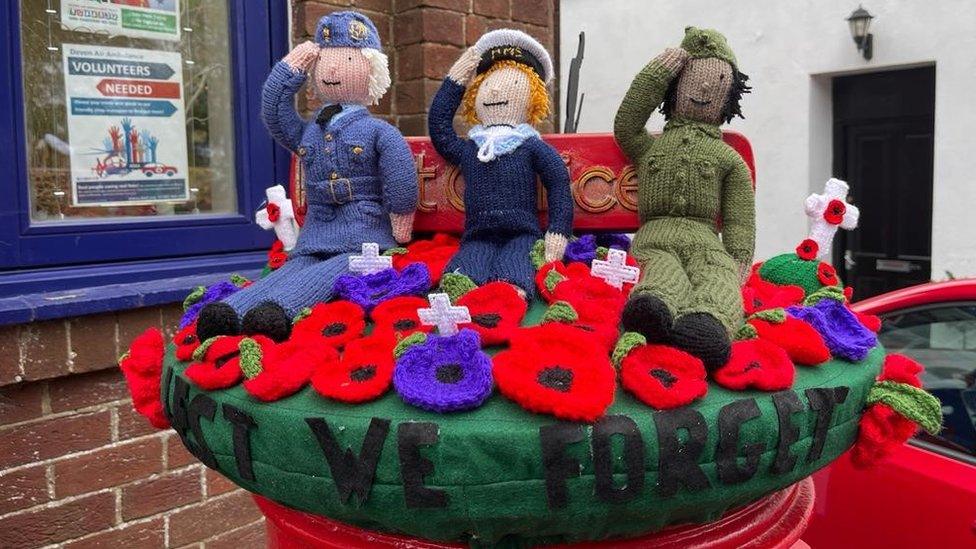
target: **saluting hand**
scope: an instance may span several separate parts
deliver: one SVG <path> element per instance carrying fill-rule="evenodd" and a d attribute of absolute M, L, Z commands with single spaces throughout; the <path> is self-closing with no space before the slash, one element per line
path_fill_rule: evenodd
<path fill-rule="evenodd" d="M 456 83 L 466 87 L 473 78 L 481 58 L 481 52 L 472 46 L 467 49 L 458 59 L 451 68 L 448 73 L 447 77 Z"/>
<path fill-rule="evenodd" d="M 293 71 L 307 74 L 314 66 L 317 60 L 320 49 L 318 45 L 310 41 L 305 41 L 294 48 L 282 59 Z"/>
<path fill-rule="evenodd" d="M 652 60 L 663 66 L 674 76 L 680 73 L 690 58 L 690 54 L 682 48 L 668 48 Z"/>

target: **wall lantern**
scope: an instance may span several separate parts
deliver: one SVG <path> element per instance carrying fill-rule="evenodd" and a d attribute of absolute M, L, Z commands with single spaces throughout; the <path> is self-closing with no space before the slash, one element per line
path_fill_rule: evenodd
<path fill-rule="evenodd" d="M 847 19 L 852 37 L 856 44 L 858 49 L 866 60 L 871 60 L 873 52 L 873 35 L 868 32 L 873 16 L 860 5 L 857 9 L 853 11 Z"/>

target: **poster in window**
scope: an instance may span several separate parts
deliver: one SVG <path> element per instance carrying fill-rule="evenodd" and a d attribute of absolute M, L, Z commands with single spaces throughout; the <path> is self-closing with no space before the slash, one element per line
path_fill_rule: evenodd
<path fill-rule="evenodd" d="M 64 29 L 77 32 L 104 33 L 114 36 L 159 39 L 176 41 L 180 40 L 180 32 L 178 0 L 62 0 L 61 11 L 61 24 Z"/>
<path fill-rule="evenodd" d="M 188 161 L 182 78 L 182 55 L 176 52 L 70 44 L 62 44 L 68 128 L 71 157 L 72 203 L 77 206 L 102 206 L 188 200 Z"/>

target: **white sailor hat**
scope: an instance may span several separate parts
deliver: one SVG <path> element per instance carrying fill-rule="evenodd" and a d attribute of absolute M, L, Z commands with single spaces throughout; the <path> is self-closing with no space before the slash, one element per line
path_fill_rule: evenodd
<path fill-rule="evenodd" d="M 498 29 L 487 33 L 480 37 L 474 46 L 481 54 L 481 60 L 477 68 L 478 75 L 485 72 L 496 62 L 504 60 L 512 60 L 525 65 L 529 67 L 538 74 L 544 83 L 548 84 L 553 76 L 553 65 L 550 55 L 540 43 L 524 32 L 512 29 Z"/>

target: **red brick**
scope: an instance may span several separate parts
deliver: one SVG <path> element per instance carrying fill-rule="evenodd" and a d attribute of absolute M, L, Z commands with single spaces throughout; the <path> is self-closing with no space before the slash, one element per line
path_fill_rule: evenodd
<path fill-rule="evenodd" d="M 94 371 L 110 368 L 116 366 L 119 354 L 116 330 L 117 318 L 114 313 L 103 314 L 78 317 L 69 320 L 69 325 L 71 337 L 71 353 L 72 371 L 77 373 Z"/>
<path fill-rule="evenodd" d="M 162 471 L 162 441 L 158 436 L 107 448 L 54 463 L 55 492 L 58 498 L 75 495 L 122 484 Z"/>
<path fill-rule="evenodd" d="M 210 498 L 236 490 L 238 486 L 215 470 L 207 468 L 205 473 L 206 475 L 206 496 Z"/>
<path fill-rule="evenodd" d="M 468 12 L 469 0 L 396 0 L 396 12 L 401 13 L 419 7 L 431 7 L 447 9 L 464 13 Z"/>
<path fill-rule="evenodd" d="M 428 8 L 420 8 L 398 15 L 396 19 L 396 31 L 395 44 L 399 46 L 420 42 L 433 42 L 460 45 L 464 45 L 464 33 L 463 28 L 464 14 L 450 11 Z"/>
<path fill-rule="evenodd" d="M 426 112 L 430 102 L 440 83 L 436 81 L 427 79 L 421 79 L 405 82 L 401 82 L 397 84 L 396 93 L 396 109 L 398 114 L 421 114 Z"/>
<path fill-rule="evenodd" d="M 0 469 L 52 458 L 74 452 L 91 449 L 107 444 L 111 441 L 110 414 L 108 410 L 56 418 L 0 429 Z"/>
<path fill-rule="evenodd" d="M 468 15 L 466 24 L 465 37 L 467 45 L 472 45 L 484 34 L 490 31 L 505 28 L 517 28 L 518 25 L 506 20 L 490 19 L 480 16 L 472 15 Z"/>
<path fill-rule="evenodd" d="M 398 57 L 399 63 L 399 78 L 405 81 L 425 77 L 438 80 L 442 80 L 450 68 L 463 51 L 459 47 L 440 44 L 427 43 L 411 44 L 400 49 Z"/>
<path fill-rule="evenodd" d="M 156 428 L 152 426 L 146 418 L 134 410 L 130 402 L 126 402 L 116 407 L 118 434 L 118 440 L 125 440 L 157 432 L 159 432 Z"/>
<path fill-rule="evenodd" d="M 0 547 L 32 547 L 55 543 L 107 529 L 113 525 L 115 514 L 115 496 L 110 491 L 79 498 L 50 507 L 27 511 L 0 518 Z"/>
<path fill-rule="evenodd" d="M 88 407 L 103 403 L 125 399 L 129 396 L 128 389 L 121 371 L 116 367 L 110 370 L 68 376 L 49 381 L 49 392 L 52 412 L 55 413 Z"/>
<path fill-rule="evenodd" d="M 0 475 L 0 494 L 4 494 L 0 501 L 0 515 L 23 509 L 49 501 L 45 470 L 47 466 L 36 466 Z"/>
<path fill-rule="evenodd" d="M 260 520 L 249 525 L 222 534 L 204 543 L 204 549 L 238 549 L 242 547 L 261 547 L 267 545 L 264 520 Z"/>
<path fill-rule="evenodd" d="M 12 385 L 0 388 L 0 425 L 15 423 L 39 417 L 43 414 L 43 401 L 46 382 L 35 382 Z"/>
<path fill-rule="evenodd" d="M 149 521 L 124 525 L 120 528 L 106 531 L 82 539 L 69 542 L 64 545 L 64 549 L 104 549 L 137 548 L 141 549 L 152 548 L 164 548 L 164 519 L 160 517 Z"/>
<path fill-rule="evenodd" d="M 183 467 L 193 463 L 197 463 L 196 459 L 183 445 L 181 440 L 178 435 L 170 433 L 166 441 L 167 449 L 167 468 L 171 470 Z"/>
<path fill-rule="evenodd" d="M 171 339 L 178 329 L 179 323 L 183 314 L 182 304 L 172 304 L 161 307 L 161 326 L 167 339 Z M 121 353 L 122 349 L 120 349 L 120 355 Z"/>
<path fill-rule="evenodd" d="M 66 323 L 61 320 L 34 323 L 22 326 L 20 332 L 20 345 L 23 361 L 24 379 L 30 380 L 45 379 L 60 376 L 68 372 L 67 364 L 68 354 Z"/>
<path fill-rule="evenodd" d="M 161 316 L 160 309 L 155 307 L 133 309 L 117 313 L 119 341 L 119 355 L 126 351 L 133 340 L 147 329 L 151 327 L 159 327 L 161 324 Z"/>
<path fill-rule="evenodd" d="M 295 31 L 302 33 L 306 36 L 311 36 L 315 32 L 318 21 L 322 16 L 344 9 L 352 4 L 350 0 L 346 0 L 343 2 L 332 2 L 331 5 L 317 2 L 306 2 L 297 6 L 297 8 L 293 13 Z"/>
<path fill-rule="evenodd" d="M 357 9 L 368 10 L 389 14 L 393 12 L 392 0 L 355 0 L 355 6 Z"/>
<path fill-rule="evenodd" d="M 167 473 L 154 478 L 134 483 L 123 487 L 121 503 L 123 519 L 127 521 L 156 514 L 163 511 L 201 501 L 203 495 L 199 469 L 190 468 L 174 472 Z"/>
<path fill-rule="evenodd" d="M 512 19 L 528 23 L 545 26 L 550 25 L 550 20 L 551 0 L 519 0 L 512 2 Z"/>
<path fill-rule="evenodd" d="M 510 0 L 473 0 L 472 5 L 472 11 L 475 13 L 498 19 L 506 19 L 510 18 Z M 524 0 L 516 0 L 517 3 Z"/>
<path fill-rule="evenodd" d="M 528 24 L 520 26 L 521 30 L 522 30 L 537 40 L 551 53 L 553 52 L 552 41 L 552 33 L 549 27 L 545 27 Z"/>
<path fill-rule="evenodd" d="M 16 325 L 10 325 L 6 326 L 0 326 L 0 385 L 12 383 L 20 380 L 21 376 L 19 343 L 20 339 L 20 326 Z"/>
<path fill-rule="evenodd" d="M 399 117 L 398 126 L 401 132 L 407 136 L 420 136 L 427 135 L 428 131 L 426 115 L 411 115 Z"/>
<path fill-rule="evenodd" d="M 170 535 L 170 544 L 177 547 L 193 542 L 207 539 L 224 532 L 247 525 L 258 520 L 261 516 L 248 492 L 241 490 L 222 497 L 182 509 L 171 514 L 169 523 Z"/>

